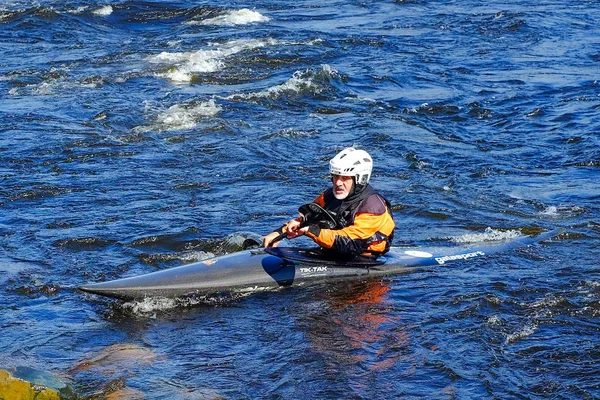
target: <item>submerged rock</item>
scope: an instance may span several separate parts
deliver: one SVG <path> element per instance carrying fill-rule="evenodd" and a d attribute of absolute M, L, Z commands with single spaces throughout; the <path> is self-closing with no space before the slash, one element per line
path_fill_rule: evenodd
<path fill-rule="evenodd" d="M 23 400 L 60 400 L 59 394 L 54 390 L 44 386 L 34 385 L 26 381 L 13 377 L 7 370 L 0 370 L 0 399 Z"/>
<path fill-rule="evenodd" d="M 152 364 L 158 357 L 154 351 L 145 347 L 134 344 L 118 343 L 107 347 L 96 353 L 85 358 L 69 370 L 69 375 L 75 379 L 82 379 L 92 391 L 85 393 L 84 398 L 112 400 L 137 400 L 145 397 L 141 391 L 127 386 L 127 379 L 137 375 L 144 367 Z"/>
<path fill-rule="evenodd" d="M 105 375 L 109 376 L 122 374 L 131 370 L 137 368 L 141 365 L 150 365 L 156 358 L 156 353 L 149 349 L 131 344 L 114 344 L 102 350 L 92 357 L 88 359 L 83 360 L 69 371 L 73 375 L 83 371 L 93 370 L 96 372 L 101 372 Z"/>
<path fill-rule="evenodd" d="M 124 377 L 109 382 L 101 388 L 93 393 L 89 394 L 86 398 L 94 399 L 115 400 L 142 400 L 146 396 L 139 390 L 127 387 Z"/>
<path fill-rule="evenodd" d="M 12 369 L 9 370 L 13 377 L 29 382 L 35 385 L 40 385 L 60 392 L 63 389 L 67 387 L 66 383 L 62 381 L 59 377 L 50 372 L 36 369 L 31 367 L 21 366 Z"/>

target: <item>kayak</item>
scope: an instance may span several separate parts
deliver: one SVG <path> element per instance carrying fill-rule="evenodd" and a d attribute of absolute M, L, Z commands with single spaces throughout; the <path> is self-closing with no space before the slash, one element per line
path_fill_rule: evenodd
<path fill-rule="evenodd" d="M 269 289 L 327 280 L 346 280 L 405 273 L 425 267 L 436 266 L 445 267 L 452 263 L 467 262 L 495 253 L 513 249 L 549 239 L 563 232 L 562 228 L 531 236 L 521 235 L 512 238 L 471 246 L 401 248 L 393 246 L 389 252 L 375 260 L 364 258 L 349 260 L 336 258 L 318 248 L 277 247 L 245 250 L 151 273 L 98 283 L 91 283 L 79 287 L 80 291 L 123 300 L 139 300 L 150 297 L 176 298 L 186 296 L 219 294 L 225 292 L 245 292 L 262 289 Z"/>

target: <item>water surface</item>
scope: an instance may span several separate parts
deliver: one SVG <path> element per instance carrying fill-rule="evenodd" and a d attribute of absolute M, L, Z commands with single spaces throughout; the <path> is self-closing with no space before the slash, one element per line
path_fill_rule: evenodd
<path fill-rule="evenodd" d="M 0 8 L 0 283 L 0 366 L 9 369 L 48 371 L 71 388 L 73 397 L 102 396 L 119 390 L 122 398 L 186 399 L 191 398 L 600 398 L 598 336 L 600 309 L 599 250 L 600 84 L 600 10 L 597 2 L 375 1 L 285 2 L 29 1 L 6 1 Z M 233 299 L 221 298 L 187 302 L 156 300 L 124 304 L 83 294 L 74 289 L 81 284 L 150 272 L 238 250 L 244 238 L 264 235 L 295 214 L 298 206 L 312 200 L 327 186 L 327 160 L 350 144 L 369 150 L 376 161 L 372 184 L 391 201 L 397 223 L 396 246 L 479 244 L 499 236 L 564 227 L 567 232 L 555 240 L 473 261 L 369 281 L 294 288 Z"/>

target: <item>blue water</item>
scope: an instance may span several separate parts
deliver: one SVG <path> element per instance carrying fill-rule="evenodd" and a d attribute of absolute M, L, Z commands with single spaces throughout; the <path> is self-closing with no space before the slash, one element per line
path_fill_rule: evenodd
<path fill-rule="evenodd" d="M 600 330 L 600 174 L 600 4 L 596 1 L 311 1 L 278 2 L 36 1 L 14 0 L 0 4 L 0 367 L 16 372 L 36 370 L 68 396 L 167 399 L 257 398 L 380 399 L 397 398 L 600 399 L 598 334 Z M 260 237 L 296 214 L 297 205 L 310 201 L 327 186 L 327 160 L 349 144 L 366 149 L 376 159 L 372 184 L 391 201 L 397 223 L 395 246 L 476 244 L 504 235 L 563 227 L 566 233 L 551 241 L 467 262 L 371 281 L 300 287 L 230 299 L 183 303 L 156 300 L 124 304 L 77 292 L 77 285 L 154 271 L 238 250 L 245 237 Z"/>

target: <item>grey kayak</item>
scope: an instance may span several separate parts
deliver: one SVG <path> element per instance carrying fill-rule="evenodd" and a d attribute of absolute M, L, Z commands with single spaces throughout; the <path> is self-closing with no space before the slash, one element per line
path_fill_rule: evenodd
<path fill-rule="evenodd" d="M 551 238 L 564 231 L 558 229 L 533 236 L 520 236 L 513 238 L 471 247 L 432 247 L 406 248 L 394 247 L 375 262 L 352 262 L 320 258 L 319 253 L 299 248 L 283 248 L 246 250 L 156 272 L 99 283 L 89 283 L 78 288 L 82 291 L 98 295 L 125 300 L 135 300 L 151 297 L 159 297 L 172 298 L 184 296 L 217 294 L 227 292 L 247 291 L 295 285 L 312 281 L 344 279 L 358 279 L 366 277 L 405 273 L 419 268 L 438 265 L 443 267 L 453 263 L 470 261 L 487 255 L 528 245 Z"/>

